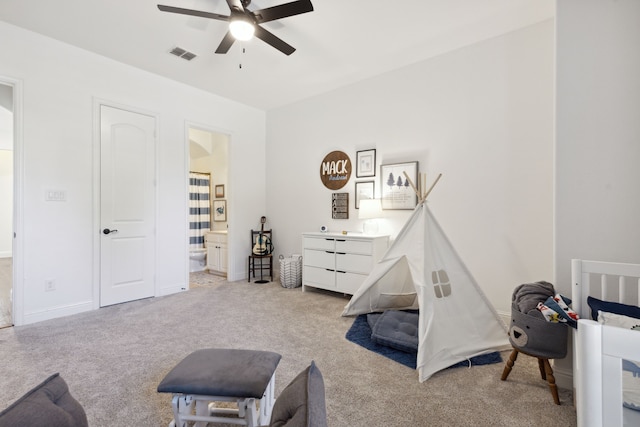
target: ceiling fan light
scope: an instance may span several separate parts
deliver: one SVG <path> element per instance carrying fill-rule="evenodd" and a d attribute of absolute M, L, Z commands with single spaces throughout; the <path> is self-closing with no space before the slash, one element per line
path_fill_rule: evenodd
<path fill-rule="evenodd" d="M 236 18 L 232 19 L 229 25 L 229 30 L 235 39 L 241 41 L 247 41 L 251 39 L 254 35 L 255 29 L 254 25 L 247 20 L 243 18 Z"/>

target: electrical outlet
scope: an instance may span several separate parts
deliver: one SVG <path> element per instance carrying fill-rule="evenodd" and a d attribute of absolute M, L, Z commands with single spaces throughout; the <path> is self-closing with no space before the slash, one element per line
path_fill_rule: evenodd
<path fill-rule="evenodd" d="M 52 279 L 46 279 L 45 282 L 45 291 L 53 291 L 56 289 L 55 285 L 55 281 Z"/>

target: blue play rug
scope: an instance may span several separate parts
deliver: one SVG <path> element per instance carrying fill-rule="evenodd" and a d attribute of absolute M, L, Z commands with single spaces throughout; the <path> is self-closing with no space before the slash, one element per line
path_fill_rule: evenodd
<path fill-rule="evenodd" d="M 384 345 L 379 344 L 371 340 L 371 329 L 367 321 L 367 314 L 358 315 L 346 335 L 346 339 L 369 350 L 379 354 L 404 365 L 412 369 L 416 370 L 416 354 L 404 352 Z M 498 351 L 470 358 L 472 365 L 483 365 L 503 362 Z M 469 367 L 469 362 L 465 360 L 448 367 L 451 368 L 464 366 Z"/>

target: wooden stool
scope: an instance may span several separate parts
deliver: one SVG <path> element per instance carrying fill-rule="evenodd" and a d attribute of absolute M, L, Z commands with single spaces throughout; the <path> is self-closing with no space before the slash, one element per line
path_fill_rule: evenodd
<path fill-rule="evenodd" d="M 501 380 L 505 381 L 510 373 L 518 356 L 518 353 L 522 353 L 529 356 L 537 358 L 540 372 L 542 379 L 547 381 L 555 404 L 560 406 L 558 391 L 552 369 L 549 362 L 549 359 L 528 354 L 520 350 L 514 348 L 510 355 L 502 374 Z"/>

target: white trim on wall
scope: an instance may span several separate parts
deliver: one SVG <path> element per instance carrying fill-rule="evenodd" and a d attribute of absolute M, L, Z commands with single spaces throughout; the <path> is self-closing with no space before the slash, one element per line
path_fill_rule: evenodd
<path fill-rule="evenodd" d="M 0 75 L 0 83 L 13 86 L 13 122 L 14 126 L 13 133 L 14 144 L 13 149 L 14 166 L 13 201 L 13 225 L 14 235 L 12 253 L 13 258 L 12 293 L 13 298 L 12 313 L 14 326 L 24 324 L 24 244 L 24 202 L 24 163 L 23 130 L 23 82 L 18 79 Z"/>

